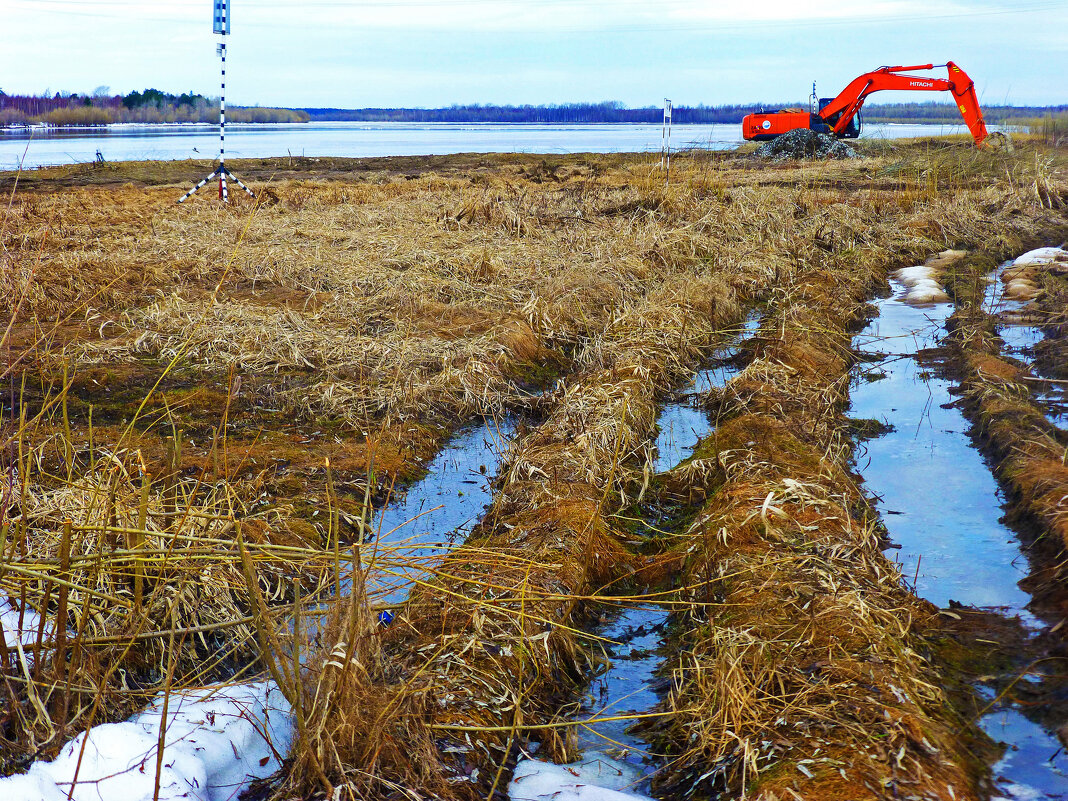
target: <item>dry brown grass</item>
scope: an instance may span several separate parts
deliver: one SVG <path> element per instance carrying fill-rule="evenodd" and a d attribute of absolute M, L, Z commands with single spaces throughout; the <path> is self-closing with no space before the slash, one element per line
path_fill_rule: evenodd
<path fill-rule="evenodd" d="M 0 639 L 0 662 L 3 666 L 6 718 L 0 741 L 5 766 L 57 749 L 73 733 L 143 706 L 160 687 L 201 685 L 232 675 L 236 667 L 255 665 L 259 650 L 254 638 L 255 613 L 234 539 L 243 525 L 250 539 L 256 578 L 274 606 L 288 603 L 296 585 L 318 586 L 326 569 L 318 541 L 306 542 L 286 524 L 286 508 L 259 510 L 249 487 L 180 473 L 181 457 L 172 445 L 167 469 L 150 470 L 139 450 L 93 439 L 82 445 L 72 438 L 68 421 L 58 432 L 45 434 L 44 414 L 16 422 L 4 449 L 0 576 L 4 599 L 41 618 L 31 645 Z M 66 421 L 68 412 L 61 398 L 48 405 Z"/>
<path fill-rule="evenodd" d="M 851 519 L 854 497 L 820 487 L 847 451 L 831 416 L 844 398 L 844 385 L 822 380 L 842 371 L 846 355 L 836 323 L 808 310 L 810 300 L 863 296 L 874 270 L 992 234 L 1008 242 L 1046 218 L 1033 193 L 991 161 L 949 181 L 943 163 L 916 168 L 916 153 L 890 153 L 860 164 L 759 166 L 738 156 L 681 159 L 670 186 L 640 158 L 577 158 L 556 166 L 505 156 L 468 173 L 446 170 L 404 175 L 386 169 L 322 180 L 290 177 L 262 192 L 263 204 L 220 209 L 206 198 L 175 208 L 175 187 L 94 186 L 49 193 L 45 174 L 3 210 L 0 284 L 16 310 L 0 344 L 7 357 L 1 377 L 25 382 L 5 414 L 4 442 L 43 454 L 37 473 L 17 469 L 7 446 L 2 466 L 41 499 L 28 554 L 6 539 L 0 587 L 26 595 L 51 618 L 63 616 L 47 592 L 61 572 L 62 519 L 125 521 L 81 542 L 77 599 L 102 618 L 67 609 L 88 654 L 91 634 L 114 633 L 122 647 L 85 673 L 111 689 L 119 667 L 134 666 L 145 694 L 160 688 L 163 655 L 181 681 L 196 681 L 196 639 L 167 615 L 218 628 L 237 664 L 269 666 L 298 709 L 299 741 L 283 789 L 305 796 L 334 790 L 360 797 L 395 795 L 401 788 L 427 796 L 472 798 L 502 787 L 515 746 L 540 738 L 554 755 L 567 754 L 569 738 L 554 727 L 592 663 L 581 630 L 584 602 L 612 583 L 648 569 L 613 514 L 648 493 L 656 404 L 728 336 L 746 303 L 775 289 L 782 316 L 730 399 L 732 412 L 793 421 L 794 462 L 774 454 L 752 465 L 737 501 L 745 505 L 775 463 L 786 468 L 764 513 L 782 507 L 810 525 L 831 519 L 826 568 L 808 573 L 815 593 L 868 557 L 873 531 Z M 392 629 L 374 627 L 374 598 L 358 591 L 336 608 L 305 671 L 292 666 L 308 643 L 276 635 L 276 617 L 322 583 L 337 581 L 340 512 L 360 517 L 364 502 L 413 477 L 453 428 L 471 416 L 510 408 L 537 410 L 507 463 L 492 507 L 469 542 L 433 567 Z M 88 586 L 121 597 L 139 557 L 123 539 L 133 531 L 153 555 L 159 608 L 145 619 L 158 635 L 174 634 L 175 647 L 145 646 L 123 627 L 123 602 L 103 613 Z M 842 628 L 887 627 L 875 648 L 898 649 L 882 677 L 913 676 L 907 634 L 894 608 L 865 598 L 885 583 L 865 573 L 830 613 Z M 403 552 L 355 550 L 353 584 L 407 563 Z M 171 503 L 167 526 L 129 525 L 143 474 L 151 478 L 148 509 Z M 692 463 L 691 486 L 721 482 L 719 457 Z M 10 747 L 10 755 L 52 741 L 40 719 Z M 904 681 L 917 706 L 886 706 L 921 718 L 934 694 Z M 220 584 L 210 598 L 185 591 L 210 567 Z M 99 716 L 115 715 L 138 698 L 113 690 Z M 745 648 L 725 620 L 712 642 Z M 166 438 L 181 430 L 180 463 L 168 462 Z M 77 692 L 67 732 L 89 721 Z M 770 566 L 758 547 L 745 553 L 753 575 Z M 532 402 L 529 388 L 563 377 L 557 390 Z M 841 660 L 844 684 L 873 668 Z M 777 707 L 771 701 L 748 719 L 758 731 Z M 93 463 L 89 453 L 112 452 L 123 470 Z M 5 516 L 26 531 L 32 519 L 8 504 Z M 170 560 L 165 550 L 188 541 L 190 558 Z M 35 573 L 15 582 L 13 571 L 32 562 Z M 753 518 L 738 528 L 759 541 Z M 719 706 L 700 714 L 727 721 Z"/>
<path fill-rule="evenodd" d="M 401 619 L 383 640 L 383 651 L 372 674 L 350 669 L 334 681 L 341 698 L 360 697 L 381 715 L 370 730 L 354 718 L 352 706 L 340 702 L 329 708 L 317 731 L 318 747 L 302 761 L 290 779 L 300 788 L 328 777 L 324 792 L 343 785 L 355 796 L 388 793 L 390 786 L 405 786 L 421 794 L 472 797 L 501 786 L 503 767 L 531 732 L 550 738 L 543 723 L 558 720 L 557 707 L 593 665 L 578 643 L 581 601 L 633 572 L 640 563 L 608 518 L 640 493 L 655 418 L 657 395 L 687 373 L 723 330 L 737 322 L 741 310 L 728 283 L 678 276 L 643 300 L 625 306 L 599 341 L 575 361 L 587 365 L 558 396 L 545 422 L 515 444 L 494 503 L 479 530 L 438 568 L 436 580 L 416 592 Z M 470 747 L 468 729 L 483 731 Z"/>
<path fill-rule="evenodd" d="M 999 477 L 1009 485 L 1015 497 L 1016 512 L 1030 517 L 1054 540 L 1046 545 L 1058 561 L 1068 543 L 1068 447 L 1064 433 L 1049 421 L 1033 398 L 1028 379 L 1035 378 L 1028 369 L 998 357 L 999 344 L 987 330 L 988 316 L 974 306 L 955 314 L 952 341 L 958 350 L 957 362 L 963 370 L 963 385 L 969 413 L 976 425 L 976 433 L 990 448 L 998 465 Z M 1061 595 L 1061 588 L 1048 588 Z"/>

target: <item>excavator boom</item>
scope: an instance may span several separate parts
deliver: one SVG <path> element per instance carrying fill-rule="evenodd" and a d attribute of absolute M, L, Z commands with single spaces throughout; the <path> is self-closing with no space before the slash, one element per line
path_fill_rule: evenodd
<path fill-rule="evenodd" d="M 944 79 L 905 74 L 913 71 L 935 69 L 934 64 L 884 67 L 857 77 L 833 99 L 822 104 L 818 112 L 810 114 L 796 111 L 748 115 L 743 121 L 743 136 L 747 139 L 772 139 L 790 130 L 805 128 L 831 133 L 839 137 L 855 135 L 858 130 L 855 121 L 866 99 L 874 92 L 890 90 L 901 91 L 947 91 L 951 93 L 956 105 L 978 146 L 982 145 L 988 134 L 972 81 L 965 72 L 952 62 L 947 62 L 948 77 Z"/>

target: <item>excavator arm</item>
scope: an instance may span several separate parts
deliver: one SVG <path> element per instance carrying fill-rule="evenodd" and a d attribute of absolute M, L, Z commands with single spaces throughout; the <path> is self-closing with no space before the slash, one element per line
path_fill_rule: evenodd
<path fill-rule="evenodd" d="M 953 61 L 946 64 L 949 77 L 945 79 L 902 74 L 909 71 L 935 69 L 934 64 L 885 67 L 862 75 L 855 79 L 836 97 L 817 113 L 830 126 L 836 135 L 840 135 L 846 130 L 869 96 L 874 92 L 887 90 L 908 91 L 948 91 L 953 95 L 956 105 L 978 146 L 986 139 L 987 132 L 972 80 Z"/>

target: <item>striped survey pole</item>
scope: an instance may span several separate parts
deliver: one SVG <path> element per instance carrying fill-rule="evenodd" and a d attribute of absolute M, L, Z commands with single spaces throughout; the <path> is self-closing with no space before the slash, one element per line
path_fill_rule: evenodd
<path fill-rule="evenodd" d="M 213 21 L 213 32 L 224 38 L 217 46 L 216 51 L 221 61 L 220 121 L 220 148 L 218 166 L 180 199 L 177 203 L 182 203 L 214 179 L 219 178 L 219 198 L 224 203 L 228 203 L 228 178 L 234 182 L 254 199 L 254 193 L 233 174 L 225 165 L 225 105 L 226 83 L 226 47 L 225 38 L 230 32 L 229 0 L 214 0 Z"/>
<path fill-rule="evenodd" d="M 666 98 L 665 99 L 662 133 L 662 144 L 660 168 L 665 170 L 666 180 L 669 180 L 670 172 L 671 150 L 671 135 L 673 111 L 673 104 L 670 99 Z"/>
<path fill-rule="evenodd" d="M 220 181 L 219 188 L 220 198 L 224 203 L 228 203 L 228 192 L 226 180 L 225 155 L 225 101 L 226 79 L 226 45 L 224 40 L 217 48 L 221 61 L 221 83 L 220 106 L 220 141 L 219 174 Z"/>

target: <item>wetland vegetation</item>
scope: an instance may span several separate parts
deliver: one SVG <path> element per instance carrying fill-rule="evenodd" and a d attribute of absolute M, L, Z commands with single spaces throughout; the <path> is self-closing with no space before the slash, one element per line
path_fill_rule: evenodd
<path fill-rule="evenodd" d="M 861 481 L 857 431 L 882 428 L 847 416 L 860 353 L 854 340 L 893 271 L 943 256 L 931 270 L 955 304 L 943 354 L 1012 504 L 1034 533 L 1032 594 L 1051 599 L 1040 636 L 1050 698 L 1063 686 L 1064 628 L 1047 614 L 1064 597 L 1061 565 L 1068 536 L 1066 434 L 1035 408 L 1029 365 L 1004 360 L 983 300 L 986 275 L 1005 258 L 1068 239 L 1068 154 L 1040 138 L 1019 137 L 1014 150 L 978 151 L 967 141 L 860 142 L 858 160 L 762 162 L 751 149 L 681 154 L 667 176 L 650 155 L 467 155 L 419 158 L 246 160 L 230 165 L 259 195 L 223 207 L 206 192 L 180 207 L 174 203 L 200 169 L 186 162 L 79 165 L 0 174 L 0 291 L 3 295 L 0 429 L 1 770 L 8 775 L 55 756 L 74 735 L 196 688 L 265 680 L 284 695 L 291 731 L 250 791 L 255 798 L 522 798 L 532 759 L 574 764 L 604 730 L 582 699 L 614 650 L 612 619 L 644 609 L 660 609 L 654 706 L 626 713 L 640 738 L 602 743 L 605 760 L 639 757 L 648 770 L 622 784 L 662 799 L 990 798 L 999 748 L 977 722 L 985 700 L 974 676 L 1002 671 L 1008 691 L 1028 669 L 1006 658 L 1008 627 L 926 601 L 894 558 L 881 512 Z M 710 427 L 678 464 L 657 463 L 657 421 L 701 371 L 730 362 L 729 378 L 695 393 Z M 1046 382 L 1064 381 L 1066 275 L 1051 268 L 1027 274 L 1037 290 L 1027 309 L 1046 334 L 1036 363 Z M 471 441 L 479 454 L 423 505 L 398 537 L 381 510 L 428 476 L 448 444 Z M 485 493 L 454 535 L 427 530 L 421 518 L 477 487 Z M 161 781 L 166 728 L 144 771 Z M 1049 732 L 1068 723 L 1050 701 Z"/>

